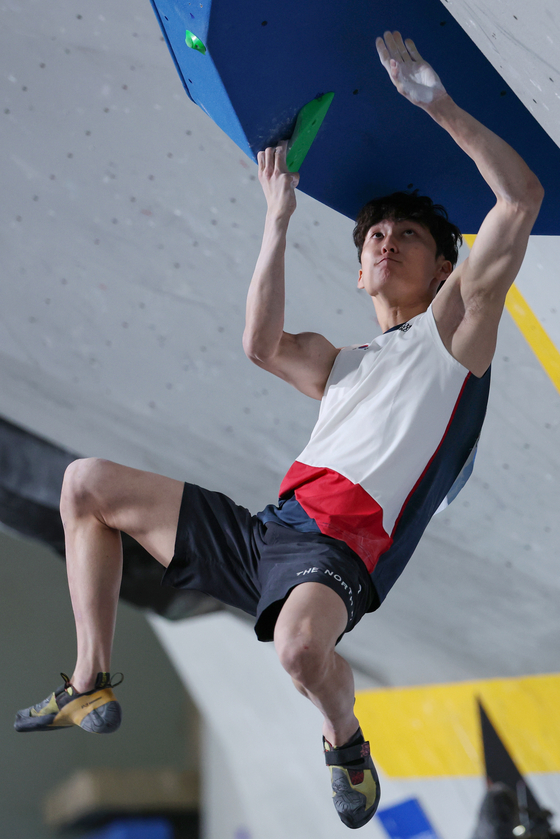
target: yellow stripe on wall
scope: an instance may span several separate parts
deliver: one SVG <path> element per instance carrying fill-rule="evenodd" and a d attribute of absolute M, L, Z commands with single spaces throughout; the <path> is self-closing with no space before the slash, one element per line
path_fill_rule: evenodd
<path fill-rule="evenodd" d="M 560 353 L 534 314 L 517 287 L 515 285 L 510 288 L 506 300 L 506 308 L 527 341 L 556 388 L 560 391 Z"/>
<path fill-rule="evenodd" d="M 463 234 L 463 238 L 466 243 L 470 249 L 473 245 L 476 238 L 477 234 Z"/>
<path fill-rule="evenodd" d="M 498 679 L 441 685 L 388 689 L 361 692 L 357 695 L 356 710 L 366 737 L 371 743 L 372 755 L 386 775 L 397 778 L 465 776 L 482 775 L 484 768 L 477 699 L 481 700 L 496 730 L 522 773 L 560 771 L 560 674 Z"/>
<path fill-rule="evenodd" d="M 509 290 L 506 300 L 506 308 L 556 388 L 560 391 L 560 353 L 544 329 L 517 287 L 513 285 Z M 463 238 L 471 249 L 477 234 L 464 234 Z"/>

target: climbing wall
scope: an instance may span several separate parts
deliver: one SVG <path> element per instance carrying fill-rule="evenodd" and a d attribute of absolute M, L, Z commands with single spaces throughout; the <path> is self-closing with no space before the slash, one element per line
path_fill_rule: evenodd
<path fill-rule="evenodd" d="M 474 234 L 494 201 L 492 193 L 478 176 L 472 162 L 428 116 L 395 94 L 393 86 L 372 47 L 376 37 L 386 29 L 401 31 L 405 37 L 413 33 L 420 52 L 437 67 L 451 96 L 460 95 L 464 107 L 514 145 L 545 184 L 547 193 L 534 233 L 560 234 L 560 151 L 478 47 L 439 0 L 401 1 L 376 0 L 374 16 L 368 4 L 354 4 L 350 14 L 316 0 L 286 0 L 280 5 L 266 10 L 258 0 L 242 0 L 233 12 L 227 0 L 180 4 L 167 0 L 151 0 L 185 91 L 247 155 L 255 159 L 257 151 L 291 135 L 298 110 L 318 96 L 328 94 L 335 97 L 302 168 L 301 190 L 352 219 L 371 195 L 415 187 L 444 204 L 463 232 Z"/>
<path fill-rule="evenodd" d="M 0 148 L 3 287 L 0 315 L 0 412 L 5 418 L 79 454 L 99 456 L 221 489 L 255 511 L 275 498 L 281 478 L 306 441 L 319 406 L 247 362 L 241 347 L 245 295 L 260 242 L 265 207 L 253 162 L 187 97 L 149 3 L 97 1 L 94 6 L 63 0 L 55 5 L 13 1 L 1 3 Z M 558 238 L 538 235 L 531 242 L 514 296 L 503 319 L 493 375 L 493 392 L 474 476 L 455 504 L 435 519 L 409 568 L 380 612 L 366 619 L 339 647 L 353 664 L 364 709 L 382 708 L 387 691 L 418 688 L 418 703 L 433 704 L 429 685 L 499 680 L 537 678 L 558 672 L 558 477 L 560 473 L 560 397 L 553 374 L 558 347 Z M 275 763 L 260 741 L 239 737 L 246 750 L 227 745 L 232 775 L 239 779 L 239 807 L 228 826 L 229 837 L 286 835 L 299 815 L 314 836 L 309 814 L 321 810 L 321 838 L 339 833 L 320 756 L 319 719 L 300 701 L 303 732 L 278 703 L 267 718 L 268 679 L 284 697 L 271 648 L 257 646 L 248 627 L 232 618 L 236 631 L 210 616 L 218 631 L 198 634 L 193 622 L 190 649 L 205 654 L 180 664 L 183 637 L 156 627 L 186 683 L 196 686 L 198 702 L 212 731 L 211 743 L 224 742 L 232 703 L 247 726 L 254 717 L 274 731 L 283 761 Z M 351 242 L 352 222 L 300 192 L 289 235 L 287 329 L 321 331 L 338 346 L 367 340 L 379 330 L 369 303 L 356 289 L 357 262 Z M 548 134 L 558 144 L 558 14 L 553 3 L 540 0 L 528 12 L 494 1 L 488 4 L 448 3 L 448 8 Z M 382 765 L 385 808 L 417 798 L 441 839 L 468 839 L 484 784 L 468 739 L 469 773 L 451 773 L 445 759 L 424 776 L 419 765 Z M 560 813 L 560 792 L 554 763 L 524 765 L 543 803 Z M 258 762 L 270 773 L 258 812 L 249 801 L 247 767 Z M 405 728 L 388 718 L 379 723 L 397 751 L 405 753 L 415 718 L 410 710 Z M 516 738 L 509 719 L 503 723 L 513 754 L 523 760 L 531 725 Z M 42 637 L 22 603 L 13 630 Z M 12 811 L 22 777 L 3 783 L 3 811 Z M 223 637 L 237 639 L 237 659 L 223 660 Z M 42 745 L 45 770 L 58 757 L 55 743 Z M 207 800 L 215 807 L 216 768 L 208 773 Z M 308 789 L 296 767 L 301 763 L 314 778 Z M 273 803 L 278 785 L 292 812 Z M 213 678 L 203 681 L 204 661 L 215 661 Z M 61 668 L 54 649 L 47 648 L 54 674 Z M 456 731 L 472 731 L 472 718 L 465 716 Z M 385 836 L 385 828 L 376 820 L 370 835 Z M 424 754 L 419 732 L 414 754 Z M 424 734 L 430 731 L 424 717 L 418 717 Z M 108 761 L 118 745 L 106 744 Z M 477 94 L 465 84 L 465 100 Z M 457 694 L 450 687 L 446 708 Z"/>

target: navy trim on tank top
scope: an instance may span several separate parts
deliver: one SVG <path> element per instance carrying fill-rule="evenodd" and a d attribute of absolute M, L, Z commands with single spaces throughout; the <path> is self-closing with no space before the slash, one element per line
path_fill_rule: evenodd
<path fill-rule="evenodd" d="M 413 553 L 428 523 L 443 501 L 449 494 L 476 446 L 486 412 L 490 383 L 491 367 L 479 378 L 471 374 L 467 377 L 457 405 L 445 435 L 435 454 L 403 506 L 392 533 L 393 545 L 381 555 L 371 575 L 381 603 L 402 572 Z"/>
<path fill-rule="evenodd" d="M 404 322 L 404 323 L 396 325 L 386 330 L 382 333 L 383 335 L 400 329 L 408 323 L 409 322 Z"/>
<path fill-rule="evenodd" d="M 314 519 L 310 517 L 296 499 L 294 493 L 286 498 L 279 499 L 278 506 L 270 504 L 265 507 L 262 511 L 256 514 L 259 519 L 264 523 L 271 522 L 295 529 L 301 532 L 321 532 L 317 524 Z"/>

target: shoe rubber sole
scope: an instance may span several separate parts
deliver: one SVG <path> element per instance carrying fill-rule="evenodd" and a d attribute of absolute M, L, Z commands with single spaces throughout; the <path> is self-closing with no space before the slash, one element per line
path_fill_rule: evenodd
<path fill-rule="evenodd" d="M 28 710 L 19 712 L 16 716 L 14 727 L 18 732 L 47 731 L 52 731 L 76 725 L 91 733 L 112 733 L 118 729 L 121 723 L 122 715 L 121 707 L 116 699 L 112 690 L 107 688 L 78 696 L 69 702 L 61 709 L 51 714 L 33 715 Z"/>
<path fill-rule="evenodd" d="M 364 781 L 360 784 L 352 784 L 348 768 L 336 765 L 331 767 L 331 780 L 333 792 L 333 803 L 341 821 L 350 829 L 356 829 L 362 827 L 372 819 L 376 812 L 380 798 L 380 786 L 378 776 L 371 760 L 371 765 L 364 770 L 364 775 L 371 772 L 371 778 L 364 777 Z"/>

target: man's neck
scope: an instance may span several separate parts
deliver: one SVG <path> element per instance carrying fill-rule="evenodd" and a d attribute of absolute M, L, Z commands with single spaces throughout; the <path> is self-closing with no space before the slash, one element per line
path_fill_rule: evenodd
<path fill-rule="evenodd" d="M 410 320 L 414 317 L 426 311 L 429 307 L 431 301 L 419 303 L 415 305 L 401 306 L 394 306 L 380 305 L 379 302 L 373 299 L 374 306 L 378 322 L 383 333 Z"/>

